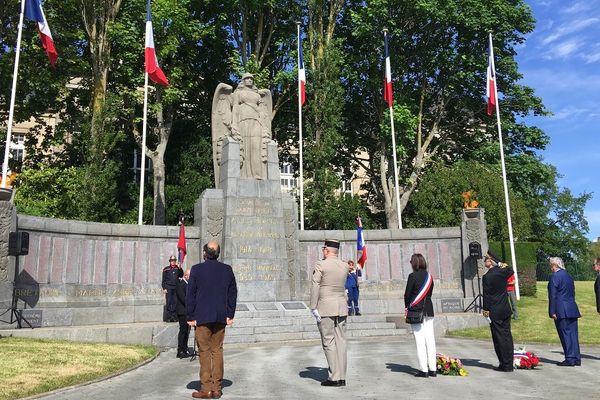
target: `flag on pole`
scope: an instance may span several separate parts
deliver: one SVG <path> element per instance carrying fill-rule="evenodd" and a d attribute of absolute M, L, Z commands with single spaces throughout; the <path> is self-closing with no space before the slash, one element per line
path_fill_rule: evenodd
<path fill-rule="evenodd" d="M 41 0 L 25 0 L 25 17 L 30 20 L 37 22 L 39 34 L 43 47 L 47 54 L 51 65 L 54 66 L 58 56 L 53 40 L 50 29 L 42 8 Z"/>
<path fill-rule="evenodd" d="M 487 113 L 489 116 L 493 115 L 497 100 L 496 93 L 495 71 L 493 51 L 491 34 L 490 33 L 489 49 L 488 56 L 487 79 L 486 95 L 488 99 L 487 106 Z"/>
<path fill-rule="evenodd" d="M 180 225 L 179 235 L 178 244 L 177 242 L 178 257 L 178 261 L 180 266 L 183 264 L 185 256 L 187 251 L 186 249 L 185 230 L 183 222 Z"/>
<path fill-rule="evenodd" d="M 306 78 L 303 57 L 302 43 L 301 40 L 300 33 L 298 33 L 298 73 L 299 87 L 300 93 L 301 105 L 304 105 L 306 97 L 305 92 Z"/>
<path fill-rule="evenodd" d="M 359 215 L 356 219 L 357 231 L 357 255 L 358 259 L 357 264 L 359 264 L 362 269 L 367 261 L 367 251 L 366 244 L 364 240 L 362 223 Z"/>
<path fill-rule="evenodd" d="M 168 81 L 164 73 L 159 66 L 156 55 L 153 37 L 153 30 L 151 16 L 150 0 L 147 1 L 147 16 L 145 38 L 145 69 L 149 77 L 152 81 L 165 87 L 169 85 Z"/>
<path fill-rule="evenodd" d="M 384 38 L 385 60 L 385 70 L 384 93 L 384 101 L 387 101 L 389 108 L 393 107 L 392 88 L 391 67 L 388 46 L 387 30 L 384 30 Z"/>

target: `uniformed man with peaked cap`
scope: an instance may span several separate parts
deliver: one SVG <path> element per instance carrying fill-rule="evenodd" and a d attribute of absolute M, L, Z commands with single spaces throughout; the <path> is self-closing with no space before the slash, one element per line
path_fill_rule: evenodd
<path fill-rule="evenodd" d="M 323 347 L 328 364 L 328 379 L 320 384 L 323 386 L 346 386 L 347 354 L 346 336 L 347 302 L 345 291 L 345 284 L 349 267 L 347 263 L 339 259 L 340 242 L 335 240 L 326 240 L 322 249 L 324 259 L 317 262 L 313 271 L 310 298 L 310 308 L 317 321 Z"/>

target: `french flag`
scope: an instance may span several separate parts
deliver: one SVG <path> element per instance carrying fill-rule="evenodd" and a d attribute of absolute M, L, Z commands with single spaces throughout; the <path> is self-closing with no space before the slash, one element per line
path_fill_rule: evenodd
<path fill-rule="evenodd" d="M 25 17 L 30 20 L 38 22 L 38 29 L 43 48 L 46 50 L 51 65 L 54 66 L 58 57 L 58 55 L 54 44 L 49 26 L 44 14 L 41 3 L 41 0 L 25 0 Z"/>
<path fill-rule="evenodd" d="M 384 94 L 384 100 L 387 101 L 389 108 L 393 107 L 392 88 L 391 67 L 389 54 L 388 47 L 388 43 L 387 30 L 384 30 L 384 38 L 385 60 L 385 71 Z"/>
<path fill-rule="evenodd" d="M 488 67 L 487 68 L 487 80 L 486 95 L 488 99 L 487 106 L 487 112 L 488 116 L 493 115 L 497 101 L 496 87 L 495 76 L 495 71 L 493 50 L 492 43 L 492 37 L 490 33 L 489 38 Z"/>
<path fill-rule="evenodd" d="M 356 219 L 357 231 L 357 255 L 359 258 L 357 261 L 361 268 L 363 268 L 367 260 L 367 250 L 366 245 L 363 234 L 363 229 L 361 220 L 359 215 Z"/>
<path fill-rule="evenodd" d="M 149 77 L 152 81 L 165 87 L 169 85 L 167 78 L 159 66 L 156 55 L 153 37 L 153 30 L 151 16 L 150 0 L 147 1 L 147 16 L 145 38 L 145 69 Z"/>
<path fill-rule="evenodd" d="M 304 105 L 306 98 L 305 92 L 306 78 L 303 56 L 302 44 L 300 36 L 300 32 L 298 30 L 298 75 L 299 87 L 300 99 L 301 105 Z"/>
<path fill-rule="evenodd" d="M 179 237 L 177 245 L 178 253 L 178 261 L 180 266 L 183 264 L 187 251 L 186 247 L 185 230 L 183 222 L 180 225 Z"/>

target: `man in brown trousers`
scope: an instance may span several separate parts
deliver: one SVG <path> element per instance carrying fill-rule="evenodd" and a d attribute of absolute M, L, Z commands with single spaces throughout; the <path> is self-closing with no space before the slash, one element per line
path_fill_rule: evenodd
<path fill-rule="evenodd" d="M 310 308 L 317 321 L 322 341 L 322 345 L 328 364 L 328 379 L 320 384 L 323 386 L 346 386 L 347 356 L 346 333 L 346 322 L 348 311 L 345 290 L 346 278 L 348 274 L 348 264 L 338 258 L 340 243 L 334 240 L 326 240 L 322 250 L 324 259 L 317 262 L 313 273 L 310 297 Z"/>

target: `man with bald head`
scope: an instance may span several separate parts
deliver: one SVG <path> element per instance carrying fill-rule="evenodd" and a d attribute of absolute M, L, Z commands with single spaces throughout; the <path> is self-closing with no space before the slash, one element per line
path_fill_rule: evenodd
<path fill-rule="evenodd" d="M 200 368 L 200 390 L 192 393 L 193 398 L 220 398 L 222 394 L 222 382 L 224 370 L 223 363 L 223 347 L 225 327 L 232 324 L 236 308 L 237 294 L 236 280 L 231 266 L 218 261 L 220 247 L 216 242 L 212 241 L 203 246 L 203 254 L 204 262 L 192 266 L 186 296 L 186 309 L 188 325 L 195 327 L 195 337 L 198 345 Z"/>
<path fill-rule="evenodd" d="M 347 354 L 346 335 L 346 321 L 348 313 L 345 285 L 349 267 L 347 263 L 338 258 L 340 244 L 337 240 L 326 240 L 322 249 L 324 259 L 317 262 L 311 279 L 310 308 L 317 321 L 318 328 L 321 335 L 322 344 L 328 364 L 328 379 L 322 382 L 321 386 L 346 386 Z"/>

